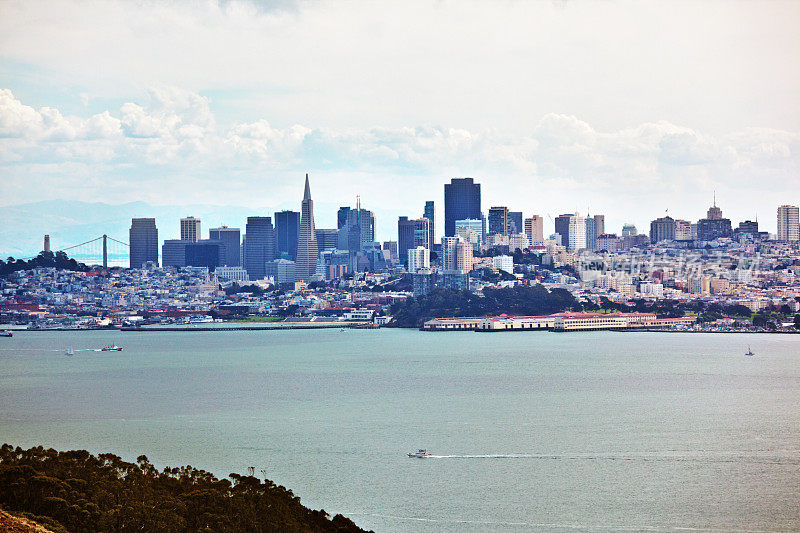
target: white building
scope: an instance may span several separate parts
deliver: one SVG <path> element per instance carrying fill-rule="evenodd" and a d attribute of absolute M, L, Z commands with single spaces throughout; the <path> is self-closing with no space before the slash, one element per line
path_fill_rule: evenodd
<path fill-rule="evenodd" d="M 542 216 L 534 215 L 530 218 L 526 218 L 524 222 L 525 229 L 525 233 L 531 245 L 542 244 L 543 242 L 543 221 Z"/>
<path fill-rule="evenodd" d="M 250 281 L 246 270 L 242 267 L 234 267 L 224 266 L 222 267 L 216 267 L 215 274 L 219 280 L 230 281 Z"/>
<path fill-rule="evenodd" d="M 423 246 L 418 246 L 415 248 L 408 250 L 408 272 L 414 274 L 420 269 L 426 269 L 430 268 L 430 251 Z"/>
<path fill-rule="evenodd" d="M 797 206 L 783 205 L 777 209 L 777 240 L 788 242 L 797 242 L 800 238 L 800 210 Z"/>
<path fill-rule="evenodd" d="M 494 269 L 501 270 L 505 271 L 513 275 L 513 260 L 512 256 L 504 255 L 500 255 L 492 258 L 492 265 Z"/>
<path fill-rule="evenodd" d="M 576 214 L 569 218 L 569 243 L 566 243 L 569 251 L 574 252 L 586 248 L 586 225 L 584 217 Z"/>
<path fill-rule="evenodd" d="M 681 241 L 685 241 L 692 240 L 692 225 L 689 221 L 677 219 L 674 221 L 675 227 L 675 235 L 674 240 Z"/>
<path fill-rule="evenodd" d="M 483 243 L 484 227 L 484 220 L 480 219 L 462 219 L 455 221 L 455 231 L 456 235 L 461 235 L 458 228 L 468 228 L 477 234 L 478 238 L 478 250 Z M 462 236 L 466 242 L 473 242 L 470 240 Z"/>
<path fill-rule="evenodd" d="M 517 233 L 518 234 L 513 234 L 508 237 L 509 243 L 509 250 L 513 252 L 518 249 L 523 250 L 527 249 L 530 245 L 528 238 L 525 234 Z"/>

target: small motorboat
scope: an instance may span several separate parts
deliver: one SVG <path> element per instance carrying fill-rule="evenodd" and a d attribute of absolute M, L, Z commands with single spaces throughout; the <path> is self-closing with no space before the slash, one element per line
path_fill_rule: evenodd
<path fill-rule="evenodd" d="M 117 344 L 113 344 L 104 347 L 99 350 L 104 352 L 108 351 L 122 351 L 122 348 L 116 345 Z"/>
<path fill-rule="evenodd" d="M 424 458 L 429 457 L 432 455 L 425 449 L 420 449 L 416 452 L 407 453 L 408 457 L 417 458 Z"/>
<path fill-rule="evenodd" d="M 7 330 L 3 330 L 1 331 L 0 332 L 0 337 L 12 337 L 13 335 L 11 331 Z"/>
<path fill-rule="evenodd" d="M 74 355 L 74 351 L 72 347 L 68 347 L 66 350 L 65 355 L 69 356 L 73 356 Z"/>

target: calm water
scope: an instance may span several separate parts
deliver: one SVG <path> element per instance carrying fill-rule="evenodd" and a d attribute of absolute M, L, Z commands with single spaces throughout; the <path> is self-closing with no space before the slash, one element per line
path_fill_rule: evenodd
<path fill-rule="evenodd" d="M 720 530 L 800 530 L 800 336 L 628 333 L 429 333 L 391 330 L 363 331 L 300 331 L 131 333 L 127 332 L 21 333 L 0 341 L 0 440 L 27 447 L 34 445 L 115 453 L 130 461 L 144 452 L 157 466 L 190 464 L 222 476 L 253 466 L 294 491 L 306 505 L 348 515 L 363 527 L 386 531 L 670 530 L 680 528 Z M 423 460 L 406 458 L 405 453 L 425 446 L 438 457 Z M 125 347 L 123 353 L 82 351 L 111 343 Z M 62 355 L 68 345 L 77 350 L 73 358 Z M 743 357 L 749 343 L 757 356 Z"/>

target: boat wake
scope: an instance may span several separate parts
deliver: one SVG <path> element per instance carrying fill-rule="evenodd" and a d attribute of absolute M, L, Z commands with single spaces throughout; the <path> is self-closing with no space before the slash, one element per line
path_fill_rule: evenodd
<path fill-rule="evenodd" d="M 768 453 L 764 454 L 750 453 L 656 453 L 605 454 L 601 453 L 571 454 L 526 454 L 522 453 L 500 454 L 473 454 L 427 455 L 427 459 L 528 459 L 551 460 L 582 460 L 679 462 L 726 463 L 744 463 L 800 465 L 800 459 L 790 455 L 783 455 L 779 453 Z"/>

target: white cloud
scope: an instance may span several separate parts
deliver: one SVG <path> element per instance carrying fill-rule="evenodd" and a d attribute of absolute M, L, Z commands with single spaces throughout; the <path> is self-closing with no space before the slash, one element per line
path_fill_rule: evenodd
<path fill-rule="evenodd" d="M 138 199 L 159 203 L 182 195 L 195 202 L 256 205 L 289 203 L 297 194 L 295 180 L 306 171 L 328 178 L 315 181 L 315 190 L 323 202 L 346 202 L 360 192 L 380 214 L 382 209 L 414 209 L 424 199 L 441 198 L 441 184 L 451 177 L 470 175 L 484 182 L 484 205 L 506 204 L 529 213 L 598 209 L 622 217 L 649 220 L 653 211 L 669 207 L 676 216 L 697 219 L 713 189 L 734 212 L 752 218 L 753 207 L 769 214 L 777 204 L 799 195 L 800 134 L 763 128 L 747 129 L 719 137 L 662 121 L 614 131 L 599 131 L 576 116 L 545 114 L 528 135 L 512 136 L 493 130 L 471 131 L 459 128 L 419 127 L 347 129 L 313 128 L 300 125 L 276 129 L 265 118 L 224 127 L 217 124 L 209 99 L 183 90 L 163 87 L 149 91 L 142 104 L 131 103 L 84 118 L 46 107 L 37 110 L 19 101 L 10 90 L 0 89 L 0 169 L 7 184 L 3 203 L 12 204 L 43 198 L 82 198 L 96 184 L 107 198 Z M 382 218 L 384 232 L 391 232 L 392 220 Z"/>

